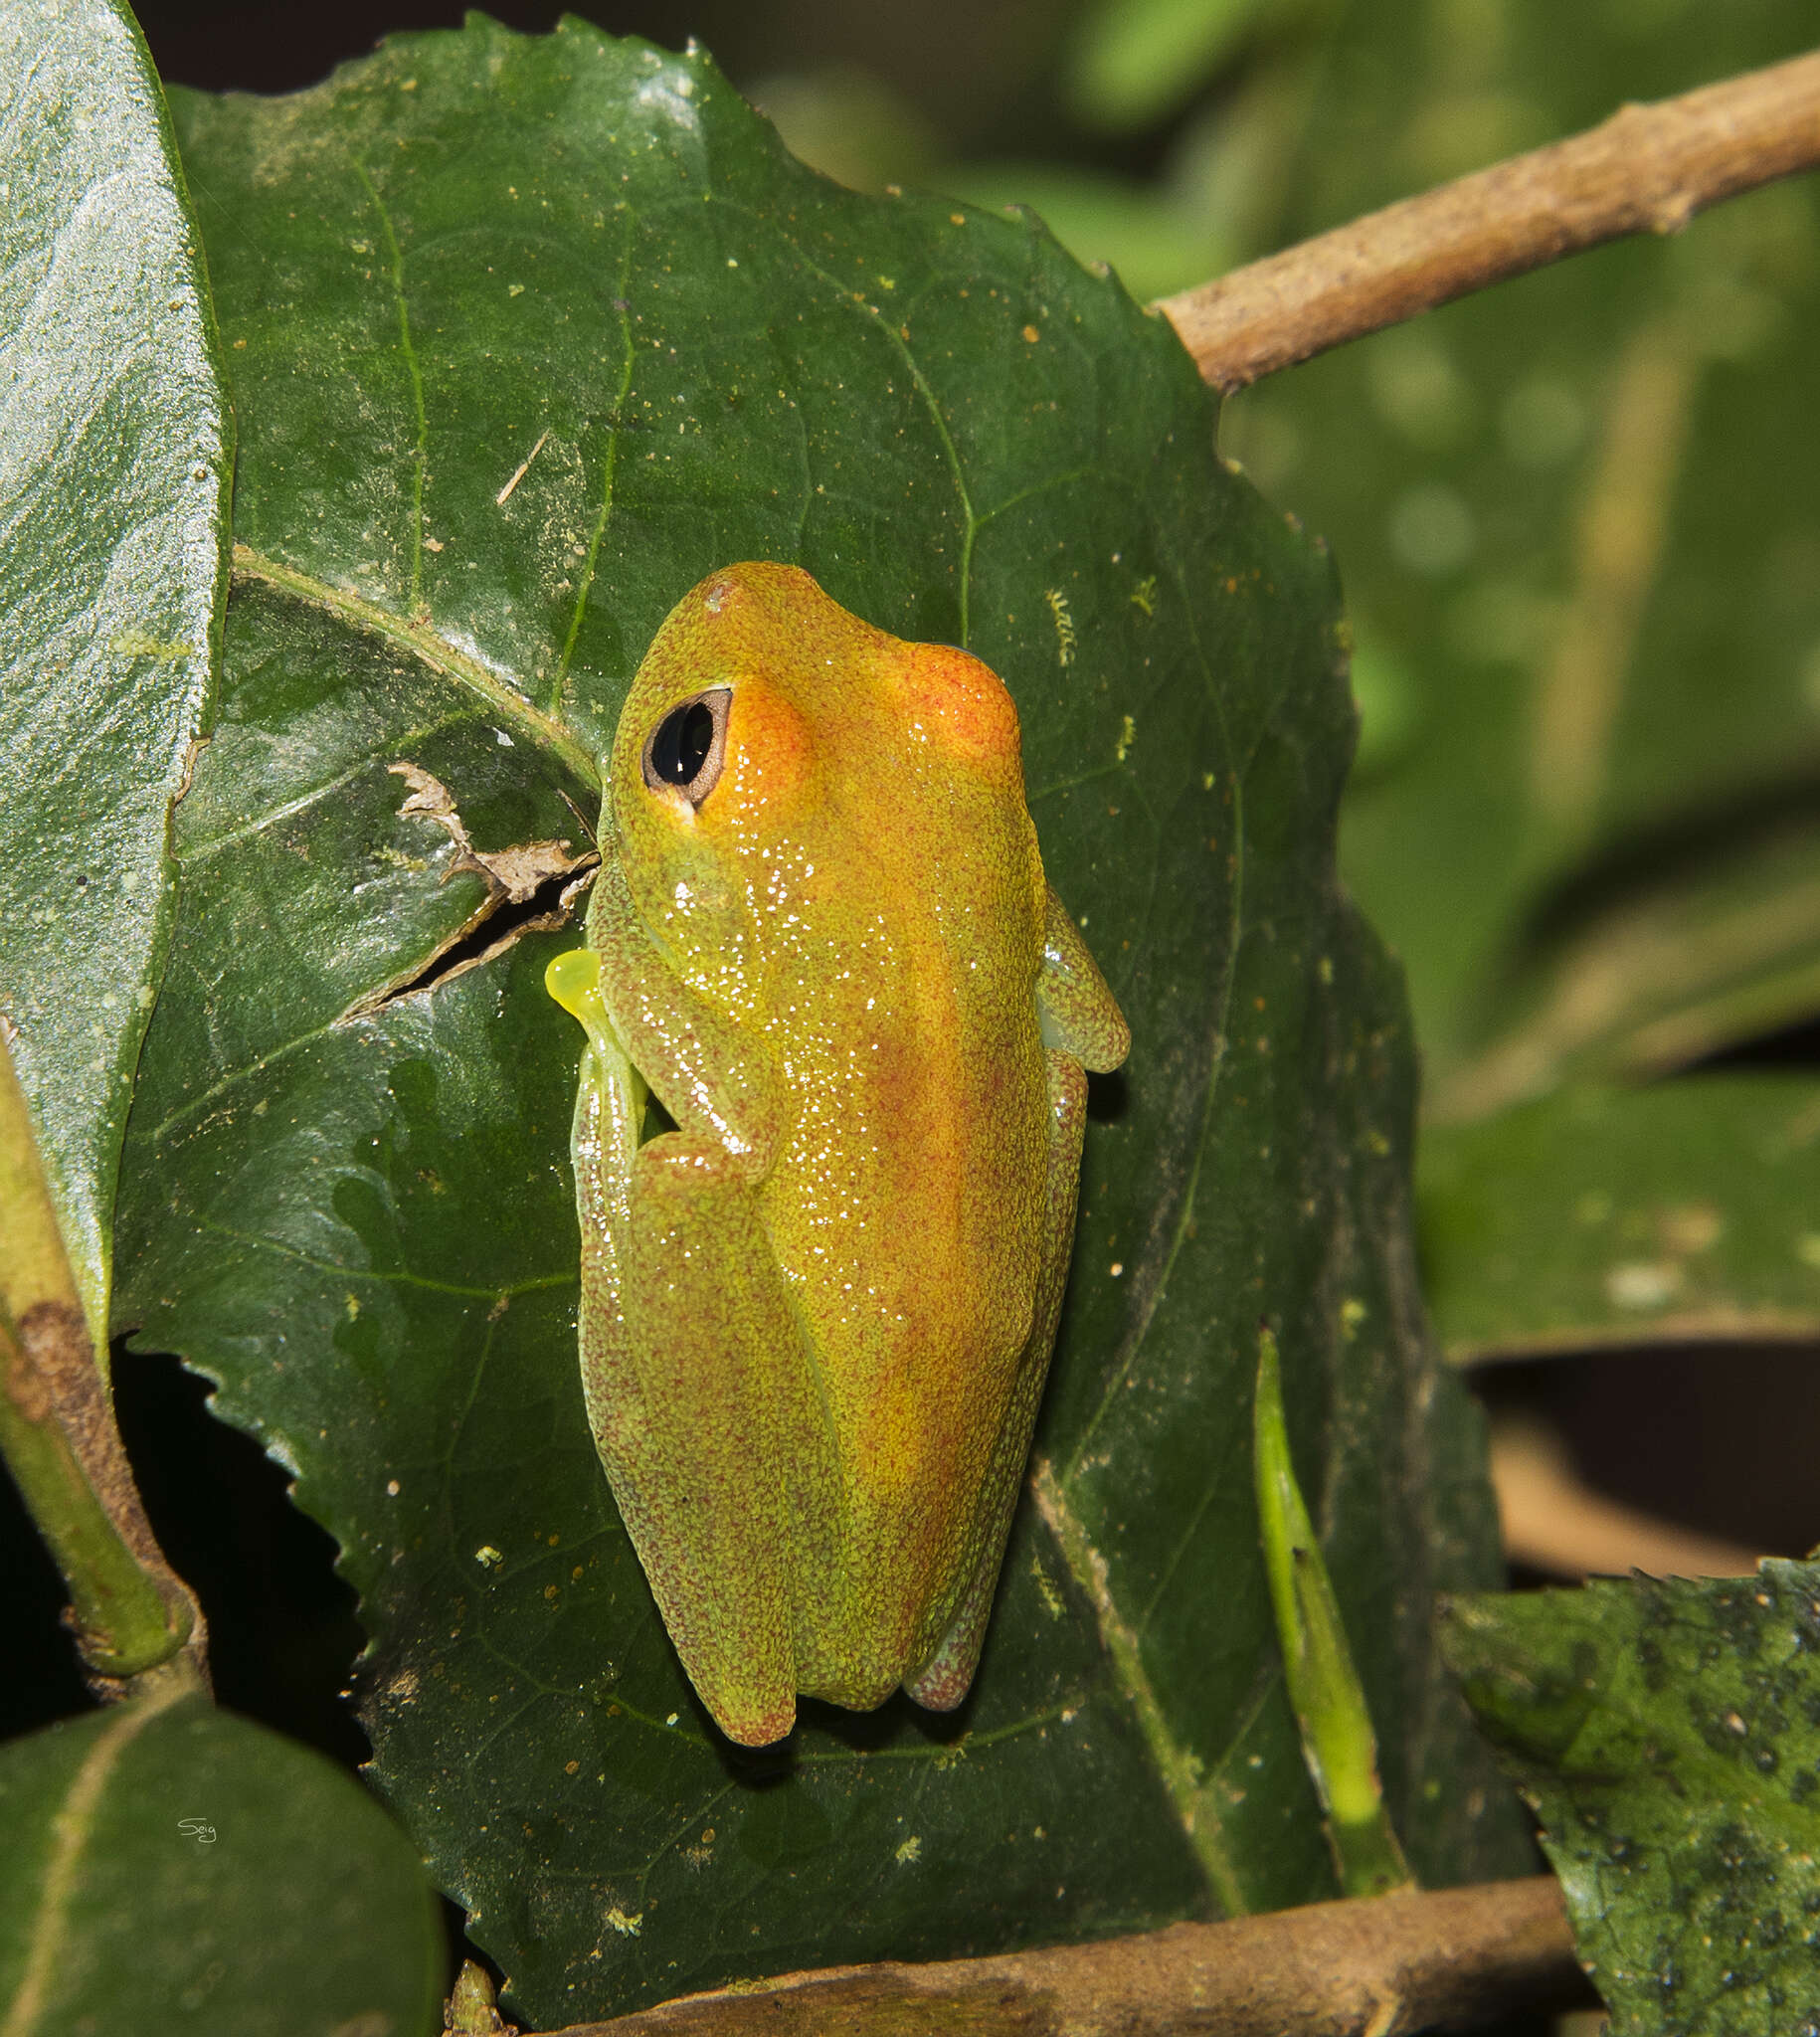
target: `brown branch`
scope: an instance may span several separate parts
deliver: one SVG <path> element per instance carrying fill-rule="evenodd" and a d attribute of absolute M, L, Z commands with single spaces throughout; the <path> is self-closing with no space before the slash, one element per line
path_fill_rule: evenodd
<path fill-rule="evenodd" d="M 1400 2037 L 1403 2032 L 1463 2029 L 1494 2014 L 1592 2002 L 1574 1955 L 1557 1883 L 1539 1878 L 1453 1890 L 1399 1893 L 1212 1924 L 1186 1924 L 1136 1937 L 1000 1956 L 916 1965 L 897 1962 L 832 1969 L 687 1997 L 607 2023 L 576 2027 L 563 2037 L 817 2037 L 834 2029 L 869 2037 L 1034 2037 L 1066 2029 L 1074 2037 L 1177 2037 L 1193 2031 L 1227 2037 Z"/>
<path fill-rule="evenodd" d="M 1497 281 L 1527 273 L 1572 253 L 1635 233 L 1677 233 L 1699 212 L 1726 198 L 1820 164 L 1820 51 L 1653 104 L 1627 104 L 1594 129 L 1447 184 L 1160 302 L 1206 380 L 1228 394 L 1282 368 Z"/>
<path fill-rule="evenodd" d="M 206 1630 L 199 1603 L 161 1555 L 135 1486 L 37 1152 L 30 1115 L 4 1039 L 0 1037 L 0 1456 L 70 1586 L 68 1618 L 95 1695 L 114 1700 L 175 1676 L 207 1688 Z"/>
<path fill-rule="evenodd" d="M 1508 1559 L 1557 1576 L 1580 1578 L 1593 1574 L 1627 1575 L 1634 1568 L 1655 1576 L 1733 1577 L 1754 1575 L 1759 1553 L 1634 1511 L 1589 1488 L 1578 1476 L 1557 1433 L 1532 1418 L 1508 1417 L 1493 1422 L 1491 1468 Z"/>

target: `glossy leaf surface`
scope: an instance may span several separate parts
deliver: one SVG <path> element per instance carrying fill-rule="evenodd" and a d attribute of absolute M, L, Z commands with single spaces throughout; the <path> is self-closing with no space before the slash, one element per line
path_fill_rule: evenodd
<path fill-rule="evenodd" d="M 0 1005 L 74 1265 L 92 1319 L 104 1325 L 115 1181 L 135 1062 L 159 980 L 169 928 L 168 816 L 210 712 L 231 442 L 200 258 L 156 78 L 128 10 L 101 0 L 21 0 L 0 15 Z"/>
<path fill-rule="evenodd" d="M 1331 823 L 1353 736 L 1328 563 L 1213 456 L 1213 407 L 1169 330 L 1034 230 L 941 201 L 871 201 L 802 171 L 712 69 L 576 26 L 526 41 L 476 19 L 462 33 L 405 38 L 294 100 L 182 100 L 183 155 L 199 193 L 243 437 L 222 726 L 179 816 L 185 910 L 134 1112 L 129 1319 L 220 1381 L 218 1405 L 295 1468 L 299 1500 L 339 1537 L 375 1645 L 361 1681 L 379 1775 L 530 2017 L 564 2021 L 739 1976 L 870 1955 L 927 1956 L 1306 1900 L 1333 1881 L 1277 1665 L 1250 1489 L 1250 1390 L 1259 1313 L 1279 1324 L 1291 1433 L 1377 1729 L 1388 1800 L 1417 1869 L 1434 1881 L 1520 1867 L 1525 1845 L 1433 1653 L 1432 1592 L 1489 1579 L 1495 1560 L 1476 1421 L 1456 1387 L 1435 1378 L 1410 1268 L 1407 1186 L 1411 1064 L 1398 978 L 1334 885 Z M 408 787 L 434 776 L 482 851 L 579 833 L 621 696 L 661 615 L 706 571 L 747 556 L 800 562 L 844 606 L 898 635 L 966 643 L 1006 678 L 1023 718 L 1026 780 L 1048 869 L 1106 970 L 1139 1043 L 1092 1103 L 1073 1283 L 1034 1464 L 975 1695 L 955 1718 L 814 1709 L 784 1751 L 743 1757 L 716 1737 L 676 1666 L 593 1456 L 575 1369 L 576 1238 L 565 1149 L 578 1040 L 540 981 L 564 934 L 527 932 L 473 968 L 418 981 L 489 895 Z"/>

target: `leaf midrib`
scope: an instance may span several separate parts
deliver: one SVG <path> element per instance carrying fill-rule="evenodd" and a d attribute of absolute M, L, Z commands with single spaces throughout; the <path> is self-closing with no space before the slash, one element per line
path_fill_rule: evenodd
<path fill-rule="evenodd" d="M 107 1784 L 132 1742 L 159 1715 L 195 1692 L 190 1684 L 173 1675 L 160 1690 L 108 1716 L 77 1770 L 53 1819 L 53 1844 L 28 1935 L 23 1976 L 0 2030 L 0 2037 L 30 2037 L 42 2028 L 52 1989 L 62 1971 L 72 1908 L 77 1896 L 84 1853 L 92 1837 Z"/>
<path fill-rule="evenodd" d="M 232 554 L 235 584 L 262 581 L 331 616 L 347 626 L 401 646 L 432 670 L 476 694 L 499 720 L 561 759 L 585 784 L 598 791 L 602 782 L 599 761 L 562 723 L 476 659 L 462 651 L 427 622 L 413 622 L 353 592 L 286 565 L 238 541 Z"/>

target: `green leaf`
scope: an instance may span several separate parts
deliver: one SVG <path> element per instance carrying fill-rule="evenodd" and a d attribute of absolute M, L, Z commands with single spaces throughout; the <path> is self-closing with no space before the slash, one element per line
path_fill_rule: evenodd
<path fill-rule="evenodd" d="M 1820 1894 L 1820 1567 L 1772 1559 L 1750 1579 L 1601 1581 L 1576 1590 L 1483 1597 L 1456 1605 L 1446 1646 L 1472 1703 L 1542 1817 L 1544 1846 L 1562 1881 L 1580 1954 L 1612 2013 L 1612 2037 L 1782 2037 L 1820 2027 L 1816 1953 Z"/>
<path fill-rule="evenodd" d="M 1509 1024 L 1473 1058 L 1436 1084 L 1429 1103 L 1437 1121 L 1471 1121 L 1566 1082 L 1658 1075 L 1807 1018 L 1820 1002 L 1820 838 L 1780 825 L 1772 808 L 1765 818 L 1764 838 L 1663 847 L 1648 878 L 1611 888 L 1597 871 L 1586 879 L 1591 897 L 1562 912 L 1556 930 L 1497 986 L 1508 997 Z M 1692 868 L 1710 846 L 1711 866 Z"/>
<path fill-rule="evenodd" d="M 1278 0 L 1099 0 L 1082 13 L 1069 63 L 1067 91 L 1074 109 L 1092 124 L 1116 131 L 1138 128 L 1170 114 L 1206 82 L 1221 62 L 1256 29 L 1260 19 L 1281 11 Z"/>
<path fill-rule="evenodd" d="M 1353 734 L 1328 564 L 1215 459 L 1212 402 L 1169 329 L 1027 223 L 842 191 L 795 164 L 713 69 L 574 24 L 529 41 L 475 17 L 461 33 L 408 37 L 292 100 L 181 99 L 184 160 L 201 200 L 243 436 L 222 724 L 178 818 L 184 916 L 134 1103 L 128 1321 L 220 1382 L 217 1405 L 292 1466 L 299 1501 L 338 1536 L 375 1645 L 360 1682 L 379 1777 L 532 2018 L 564 2021 L 791 1965 L 983 1949 L 1331 1894 L 1332 1872 L 1276 1661 L 1248 1468 L 1255 1321 L 1269 1307 L 1294 1352 L 1295 1446 L 1338 1592 L 1355 1607 L 1389 1802 L 1425 1880 L 1482 1876 L 1522 1864 L 1526 1843 L 1434 1653 L 1432 1594 L 1496 1574 L 1478 1423 L 1458 1387 L 1435 1376 L 1410 1269 L 1407 1171 L 1412 1068 L 1398 977 L 1336 888 L 1331 826 Z M 437 779 L 481 851 L 569 835 L 632 673 L 663 613 L 705 572 L 744 557 L 796 560 L 851 610 L 900 635 L 967 643 L 1012 687 L 1044 859 L 1134 1023 L 1132 1061 L 1093 1103 L 1074 1278 L 1036 1457 L 974 1698 L 957 1717 L 813 1708 L 786 1749 L 745 1756 L 717 1737 L 680 1674 L 592 1452 L 575 1365 L 576 1239 L 566 1150 L 579 1040 L 540 983 L 563 934 L 526 931 L 474 967 L 418 981 L 489 897 L 396 764 Z"/>
<path fill-rule="evenodd" d="M 1820 185 L 1810 178 L 1769 187 L 1703 217 L 1684 236 L 1618 245 L 1468 298 L 1248 391 L 1227 413 L 1224 442 L 1272 494 L 1333 540 L 1363 642 L 1409 679 L 1413 731 L 1400 759 L 1350 793 L 1341 841 L 1345 877 L 1407 966 L 1434 1116 L 1478 1118 L 1558 1083 L 1675 1066 L 1814 1009 L 1820 744 L 1820 471 L 1793 420 L 1820 408 Z M 1793 0 L 1717 9 L 1627 1 L 1590 11 L 1567 0 L 1492 0 L 1437 27 L 1416 0 L 1351 8 L 1332 53 L 1281 240 L 1334 225 L 1445 178 L 1592 125 L 1626 100 L 1656 98 L 1797 53 L 1813 43 L 1812 8 Z"/>
<path fill-rule="evenodd" d="M 1820 1089 L 1809 1076 L 1766 1074 L 1704 1075 L 1643 1090 L 1572 1089 L 1472 1125 L 1431 1127 L 1424 1135 L 1419 1214 L 1426 1291 L 1449 1357 L 1460 1364 L 1491 1355 L 1580 1349 L 1599 1343 L 1820 1334 Z"/>
<path fill-rule="evenodd" d="M 219 383 L 205 278 L 156 79 L 130 14 L 101 0 L 20 0 L 0 16 L 0 93 L 10 109 L 0 140 L 0 987 L 14 1057 L 97 1346 L 105 1346 L 113 1201 L 131 1077 L 157 988 L 169 933 L 168 816 L 210 712 L 225 553 L 231 428 Z"/>
<path fill-rule="evenodd" d="M 388 2031 L 399 2037 L 440 2029 L 445 1953 L 439 1907 L 412 1845 L 357 1784 L 323 1758 L 191 1696 L 162 1696 L 60 1723 L 0 1751 L 0 2009 L 11 2037 L 86 2030 L 233 2032 L 233 2037 L 318 2037 L 319 2032 Z"/>
<path fill-rule="evenodd" d="M 1320 1797 L 1341 1885 L 1347 1896 L 1376 1896 L 1413 1883 L 1393 1827 L 1384 1809 L 1373 1729 L 1335 1594 L 1291 1460 L 1275 1339 L 1267 1327 L 1261 1330 L 1254 1415 L 1254 1468 L 1262 1546 L 1290 1701 L 1297 1717 L 1306 1761 Z"/>
<path fill-rule="evenodd" d="M 1066 249 L 1083 264 L 1102 262 L 1112 267 L 1133 296 L 1142 303 L 1204 280 L 1234 263 L 1234 247 L 1219 221 L 1210 218 L 1204 205 L 1195 206 L 1132 178 L 1086 169 L 998 161 L 954 166 L 938 174 L 940 186 L 986 208 L 1029 205 Z"/>

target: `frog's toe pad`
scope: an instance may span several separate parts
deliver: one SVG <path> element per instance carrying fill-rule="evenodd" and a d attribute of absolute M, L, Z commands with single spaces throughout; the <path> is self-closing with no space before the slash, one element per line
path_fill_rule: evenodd
<path fill-rule="evenodd" d="M 796 1707 L 794 1694 L 786 1694 L 781 1702 L 743 1702 L 723 1696 L 717 1701 L 709 1700 L 709 1708 L 721 1732 L 738 1745 L 754 1748 L 771 1746 L 788 1737 L 795 1725 Z"/>
<path fill-rule="evenodd" d="M 930 1711 L 947 1712 L 956 1709 L 966 1697 L 972 1685 L 982 1649 L 992 1598 L 990 1589 L 983 1593 L 976 1590 L 948 1631 L 936 1653 L 918 1670 L 903 1680 L 903 1689 L 914 1702 Z"/>
<path fill-rule="evenodd" d="M 975 1664 L 971 1659 L 964 1663 L 952 1661 L 945 1650 L 915 1676 L 905 1680 L 902 1687 L 910 1698 L 921 1707 L 936 1712 L 954 1711 L 965 1698 L 972 1684 Z"/>

